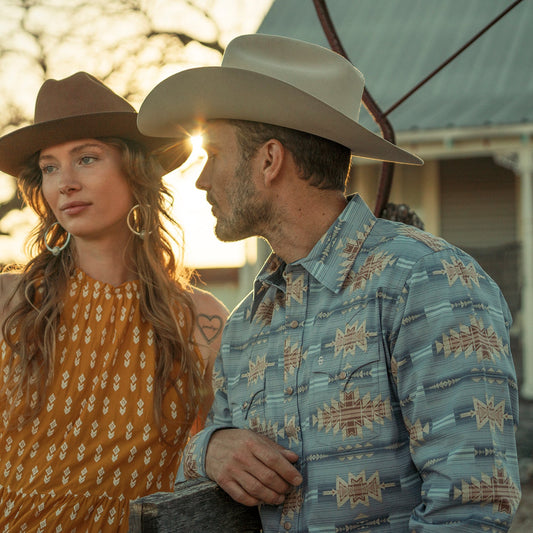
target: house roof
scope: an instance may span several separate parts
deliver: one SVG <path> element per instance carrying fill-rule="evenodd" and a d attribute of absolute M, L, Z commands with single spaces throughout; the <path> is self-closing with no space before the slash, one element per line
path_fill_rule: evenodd
<path fill-rule="evenodd" d="M 499 0 L 381 0 L 329 0 L 326 5 L 349 60 L 364 74 L 367 88 L 382 110 L 388 109 L 512 3 Z M 489 29 L 484 35 L 388 116 L 396 131 L 428 130 L 469 127 L 533 124 L 533 2 L 525 0 Z M 311 0 L 275 0 L 257 32 L 292 37 L 329 47 Z M 360 121 L 367 127 L 377 130 L 367 112 L 362 108 Z"/>

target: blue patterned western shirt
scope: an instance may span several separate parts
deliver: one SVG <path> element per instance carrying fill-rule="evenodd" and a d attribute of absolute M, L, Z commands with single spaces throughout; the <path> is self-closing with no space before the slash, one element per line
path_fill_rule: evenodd
<path fill-rule="evenodd" d="M 520 499 L 515 434 L 518 416 L 517 382 L 509 344 L 510 312 L 498 287 L 472 257 L 441 239 L 410 226 L 376 218 L 357 194 L 307 257 L 288 265 L 272 254 L 258 276 L 252 293 L 233 311 L 226 327 L 214 374 L 215 398 L 210 425 L 191 440 L 185 452 L 184 471 L 187 478 L 205 476 L 205 451 L 212 432 L 225 427 L 250 428 L 300 455 L 297 465 L 305 481 L 279 506 L 262 506 L 260 510 L 264 531 L 333 532 L 507 531 Z"/>

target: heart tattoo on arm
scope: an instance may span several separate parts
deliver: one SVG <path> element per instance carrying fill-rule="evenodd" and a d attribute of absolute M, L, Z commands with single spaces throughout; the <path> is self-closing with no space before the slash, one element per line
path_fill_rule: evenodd
<path fill-rule="evenodd" d="M 209 344 L 215 340 L 221 332 L 223 328 L 223 322 L 221 317 L 217 315 L 198 314 L 197 322 L 200 332 L 205 340 Z"/>

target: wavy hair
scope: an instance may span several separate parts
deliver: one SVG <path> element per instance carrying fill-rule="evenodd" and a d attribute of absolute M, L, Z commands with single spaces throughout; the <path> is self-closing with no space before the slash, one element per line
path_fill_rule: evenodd
<path fill-rule="evenodd" d="M 134 264 L 140 287 L 140 304 L 142 315 L 153 327 L 157 356 L 154 395 L 154 416 L 161 429 L 163 422 L 163 398 L 169 386 L 173 387 L 181 401 L 184 418 L 182 434 L 186 435 L 195 418 L 198 408 L 209 393 L 193 339 L 193 328 L 195 320 L 189 271 L 183 265 L 183 232 L 170 213 L 172 196 L 162 180 L 160 168 L 154 158 L 145 155 L 144 148 L 132 141 L 119 138 L 102 138 L 98 140 L 119 148 L 124 170 L 136 202 L 150 209 L 140 209 L 145 236 L 142 240 L 131 234 Z M 56 220 L 42 193 L 41 185 L 42 177 L 36 153 L 21 172 L 18 181 L 19 192 L 24 200 L 39 216 L 39 221 L 27 239 L 32 258 L 20 271 L 20 279 L 14 294 L 21 297 L 6 318 L 2 326 L 3 337 L 12 351 L 8 363 L 9 373 L 2 392 L 7 393 L 12 406 L 23 400 L 26 407 L 24 423 L 36 416 L 43 407 L 47 381 L 53 369 L 56 333 L 61 313 L 61 303 L 76 264 L 76 252 L 71 240 L 61 254 L 54 256 L 46 250 L 45 239 L 46 231 Z M 64 237 L 64 232 L 57 226 L 48 235 L 49 245 L 56 246 Z M 179 255 L 174 252 L 172 241 L 178 245 Z M 180 312 L 185 318 L 185 325 L 179 323 Z M 171 227 L 176 236 L 169 233 Z"/>

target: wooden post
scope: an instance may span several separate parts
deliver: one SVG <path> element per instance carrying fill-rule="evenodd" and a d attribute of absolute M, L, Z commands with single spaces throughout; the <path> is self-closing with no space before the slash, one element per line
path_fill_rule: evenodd
<path fill-rule="evenodd" d="M 155 493 L 130 502 L 129 533 L 162 533 L 179 532 L 188 533 L 192 532 L 213 533 L 258 533 L 262 530 L 257 507 L 244 506 L 236 502 L 213 482 L 206 479 L 198 479 L 176 484 L 174 493 Z"/>

